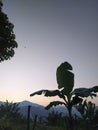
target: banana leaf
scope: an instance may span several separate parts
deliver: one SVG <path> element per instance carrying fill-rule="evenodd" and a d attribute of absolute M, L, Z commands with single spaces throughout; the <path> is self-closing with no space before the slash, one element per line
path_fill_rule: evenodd
<path fill-rule="evenodd" d="M 72 94 L 75 94 L 76 96 L 85 97 L 89 97 L 90 96 L 92 98 L 97 96 L 97 94 L 96 94 L 98 91 L 98 86 L 95 86 L 91 88 L 78 88 L 73 91 Z"/>
<path fill-rule="evenodd" d="M 83 99 L 77 96 L 74 96 L 71 102 L 72 105 L 75 105 L 82 102 L 83 100 Z"/>
<path fill-rule="evenodd" d="M 51 103 L 44 108 L 47 109 L 47 110 L 54 106 L 61 105 L 67 105 L 63 102 L 59 101 L 52 101 L 54 102 L 49 102 Z"/>
<path fill-rule="evenodd" d="M 29 95 L 31 96 L 44 94 L 44 96 L 48 97 L 55 96 L 59 96 L 61 98 L 65 99 L 64 95 L 58 90 L 41 90 L 37 91 Z"/>
<path fill-rule="evenodd" d="M 74 82 L 74 74 L 68 70 L 72 70 L 72 66 L 67 62 L 65 62 L 61 64 L 57 69 L 56 75 L 58 86 L 59 89 L 63 88 L 64 92 L 63 90 L 64 94 L 63 92 L 64 95 L 69 95 L 69 93 L 73 90 Z"/>

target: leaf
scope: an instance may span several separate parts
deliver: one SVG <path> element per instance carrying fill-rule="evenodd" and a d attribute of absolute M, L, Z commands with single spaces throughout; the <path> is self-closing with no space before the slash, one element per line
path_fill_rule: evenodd
<path fill-rule="evenodd" d="M 59 96 L 61 98 L 65 99 L 64 95 L 58 90 L 40 90 L 36 92 L 35 92 L 29 95 L 31 96 L 45 94 L 43 95 L 47 97 L 50 96 L 48 97 L 55 96 Z"/>
<path fill-rule="evenodd" d="M 95 93 L 98 92 L 98 86 L 93 86 L 95 87 L 90 88 L 90 91 L 95 92 Z"/>
<path fill-rule="evenodd" d="M 83 115 L 85 114 L 85 106 L 87 105 L 87 101 L 85 99 L 82 103 L 81 101 L 78 105 L 76 105 L 77 110 Z"/>
<path fill-rule="evenodd" d="M 85 97 L 91 96 L 91 97 L 95 96 L 94 97 L 98 96 L 94 93 L 98 92 L 98 86 L 95 86 L 91 88 L 79 88 L 75 89 L 72 93 L 76 95 L 76 96 Z"/>
<path fill-rule="evenodd" d="M 54 101 L 52 102 L 47 106 L 44 108 L 48 110 L 49 109 L 53 106 L 62 105 L 67 105 L 63 102 L 59 101 Z"/>
<path fill-rule="evenodd" d="M 72 105 L 75 105 L 82 102 L 83 100 L 83 99 L 77 96 L 74 96 L 71 102 Z"/>
<path fill-rule="evenodd" d="M 58 87 L 59 89 L 63 88 L 64 90 L 64 94 L 66 95 L 70 95 L 68 94 L 72 91 L 74 84 L 74 74 L 68 70 L 72 70 L 72 66 L 67 62 L 65 62 L 61 64 L 57 69 L 56 75 L 57 79 Z"/>

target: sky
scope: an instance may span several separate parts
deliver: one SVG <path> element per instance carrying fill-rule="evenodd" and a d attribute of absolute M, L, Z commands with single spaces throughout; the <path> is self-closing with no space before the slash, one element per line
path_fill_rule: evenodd
<path fill-rule="evenodd" d="M 66 61 L 70 63 L 73 67 L 73 72 L 75 75 L 75 81 L 74 88 L 84 87 L 88 88 L 93 86 L 98 85 L 98 0 L 2 0 L 3 4 L 3 11 L 7 14 L 9 19 L 14 25 L 14 32 L 16 36 L 16 40 L 19 48 L 15 49 L 15 53 L 14 57 L 9 60 L 0 63 L 0 96 L 0 101 L 6 101 L 6 100 L 15 102 L 18 101 L 28 100 L 38 104 L 45 105 L 49 103 L 50 101 L 59 99 L 57 97 L 51 98 L 46 98 L 43 96 L 38 96 L 30 97 L 29 95 L 37 90 L 46 89 L 52 90 L 57 89 L 56 74 L 56 70 L 58 66 L 62 63 Z M 98 105 L 98 97 L 92 101 L 96 102 Z"/>

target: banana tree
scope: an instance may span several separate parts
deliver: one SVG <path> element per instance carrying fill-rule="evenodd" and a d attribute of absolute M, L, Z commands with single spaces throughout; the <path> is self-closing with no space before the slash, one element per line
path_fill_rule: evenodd
<path fill-rule="evenodd" d="M 44 96 L 48 97 L 57 96 L 62 99 L 64 100 L 62 101 L 56 101 L 50 102 L 48 106 L 44 107 L 47 109 L 49 109 L 53 106 L 59 105 L 63 105 L 68 109 L 69 115 L 69 128 L 70 130 L 74 130 L 73 125 L 72 119 L 73 121 L 72 112 L 72 107 L 77 104 L 81 102 L 82 102 L 84 97 L 88 97 L 91 96 L 92 98 L 97 96 L 96 94 L 98 91 L 98 86 L 95 86 L 91 88 L 81 88 L 73 89 L 74 85 L 74 74 L 72 72 L 73 68 L 72 68 L 71 64 L 67 63 L 69 62 L 65 62 L 63 63 L 58 67 L 56 72 L 56 76 L 58 87 L 58 89 L 56 90 L 49 90 L 45 89 L 37 91 L 29 95 L 31 96 L 44 94 Z"/>
<path fill-rule="evenodd" d="M 92 128 L 93 130 L 95 126 L 96 128 L 97 124 L 96 121 L 95 121 L 97 109 L 96 105 L 90 101 L 87 102 L 87 100 L 84 100 L 83 102 L 76 105 L 77 110 L 81 113 L 82 117 L 81 121 L 82 127 L 83 125 L 85 129 L 86 126 L 86 128 L 91 129 Z"/>

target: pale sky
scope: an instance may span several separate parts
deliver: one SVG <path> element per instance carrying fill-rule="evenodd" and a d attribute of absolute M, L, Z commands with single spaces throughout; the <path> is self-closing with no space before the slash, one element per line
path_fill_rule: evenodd
<path fill-rule="evenodd" d="M 3 101 L 7 100 L 12 101 L 18 101 L 27 100 L 44 105 L 48 103 L 52 99 L 41 96 L 29 97 L 31 93 L 41 89 L 57 89 L 56 74 L 56 70 L 59 65 L 63 62 L 68 61 L 73 67 L 73 71 L 75 75 L 75 83 L 74 88 L 81 87 L 92 87 L 98 84 L 98 0 L 2 0 L 4 5 L 3 6 L 3 11 L 7 14 L 9 19 L 14 25 L 14 32 L 16 36 L 16 40 L 18 43 L 18 47 L 15 51 L 14 57 L 7 61 L 0 63 L 0 74 L 1 72 L 0 79 L 1 79 L 0 84 L 0 100 Z M 98 96 L 95 101 L 98 103 Z M 58 100 L 55 97 L 54 100 Z"/>

